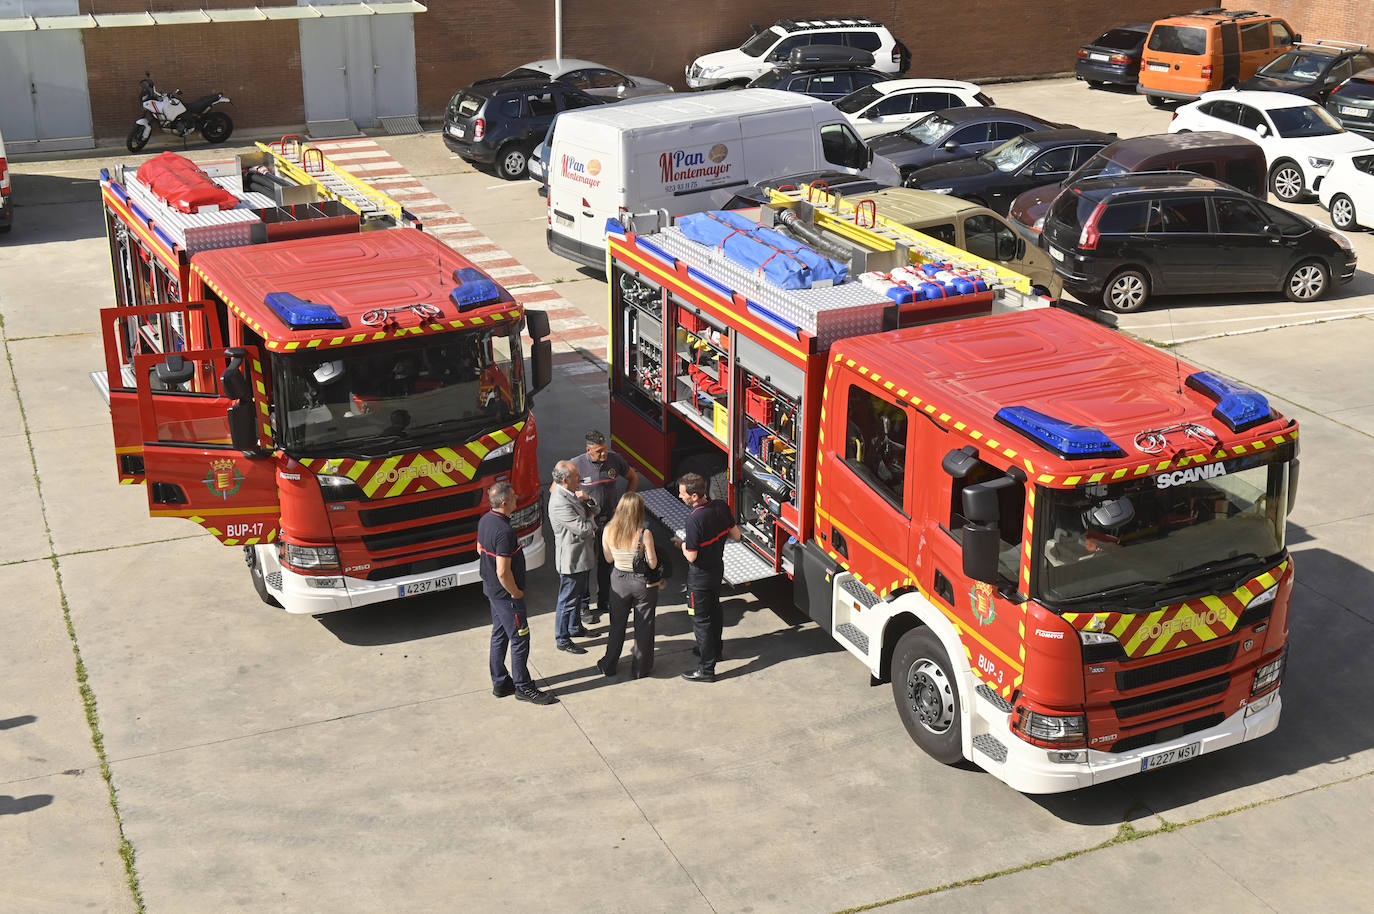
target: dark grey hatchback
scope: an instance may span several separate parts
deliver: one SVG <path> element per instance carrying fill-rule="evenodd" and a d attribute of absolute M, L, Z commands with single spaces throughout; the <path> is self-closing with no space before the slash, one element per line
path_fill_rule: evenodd
<path fill-rule="evenodd" d="M 1257 199 L 1225 183 L 1184 171 L 1125 175 L 1081 180 L 1058 195 L 1045 219 L 1043 241 L 1068 289 L 1081 298 L 1100 297 L 1103 305 L 1116 312 L 1136 312 L 1155 294 L 1283 291 L 1290 300 L 1304 302 L 1319 300 L 1337 283 L 1349 283 L 1355 274 L 1356 256 L 1345 237 L 1299 215 Z"/>
<path fill-rule="evenodd" d="M 890 160 L 904 177 L 916 169 L 940 163 L 978 155 L 1026 132 L 1073 126 L 1046 121 L 1032 115 L 1006 108 L 972 106 L 942 110 L 928 114 L 896 132 L 873 138 L 867 143 L 874 154 Z"/>
<path fill-rule="evenodd" d="M 497 175 L 509 181 L 526 177 L 530 154 L 542 141 L 554 117 L 562 111 L 601 104 L 604 100 L 562 83 L 527 79 L 499 79 L 480 83 L 458 91 L 451 99 L 446 111 L 443 136 L 446 147 L 469 163 L 493 167 Z"/>

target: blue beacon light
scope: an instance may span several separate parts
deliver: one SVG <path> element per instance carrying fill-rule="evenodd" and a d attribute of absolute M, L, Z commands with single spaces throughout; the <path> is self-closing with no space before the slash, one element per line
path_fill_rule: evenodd
<path fill-rule="evenodd" d="M 345 322 L 332 306 L 310 302 L 288 292 L 273 292 L 265 295 L 265 303 L 293 330 L 341 328 L 346 326 Z"/>
<path fill-rule="evenodd" d="M 1042 444 L 1066 459 L 1085 459 L 1097 457 L 1116 457 L 1125 456 L 1125 451 L 1098 428 L 1069 423 L 1024 406 L 1012 406 L 1000 409 L 995 415 L 996 420 L 1019 432 L 1026 437 Z"/>
<path fill-rule="evenodd" d="M 1216 403 L 1211 415 L 1224 423 L 1232 432 L 1243 432 L 1271 419 L 1273 414 L 1266 398 L 1255 390 L 1211 372 L 1195 372 L 1186 378 L 1185 383 L 1187 387 L 1202 394 Z"/>
<path fill-rule="evenodd" d="M 450 292 L 450 298 L 461 313 L 500 299 L 501 288 L 492 280 L 475 268 L 465 267 L 453 270 L 453 279 L 459 285 Z"/>

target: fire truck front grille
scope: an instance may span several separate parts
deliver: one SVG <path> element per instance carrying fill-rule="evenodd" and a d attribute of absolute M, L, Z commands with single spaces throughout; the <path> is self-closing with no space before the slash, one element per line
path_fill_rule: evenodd
<path fill-rule="evenodd" d="M 374 569 L 365 576 L 368 581 L 378 581 L 431 571 L 454 565 L 465 564 L 476 560 L 477 554 L 475 548 L 441 556 Z"/>
<path fill-rule="evenodd" d="M 362 525 L 370 527 L 381 526 L 428 517 L 474 509 L 481 503 L 482 491 L 478 489 L 435 498 L 423 499 L 403 504 L 363 509 L 359 510 L 358 515 Z"/>
<path fill-rule="evenodd" d="M 1143 715 L 1154 713 L 1223 693 L 1229 685 L 1230 679 L 1229 674 L 1222 674 L 1199 682 L 1189 683 L 1147 695 L 1113 702 L 1112 705 L 1118 718 L 1123 720 Z"/>
<path fill-rule="evenodd" d="M 1150 686 L 1178 677 L 1197 674 L 1213 668 L 1230 664 L 1237 653 L 1237 645 L 1233 643 L 1212 650 L 1151 665 L 1123 671 L 1116 673 L 1116 683 L 1119 691 L 1126 692 Z"/>
<path fill-rule="evenodd" d="M 1127 752 L 1145 746 L 1176 739 L 1186 735 L 1216 726 L 1226 718 L 1223 713 L 1214 713 L 1193 720 L 1146 732 L 1135 734 L 1117 741 L 1108 751 L 1115 753 Z"/>
<path fill-rule="evenodd" d="M 478 526 L 479 518 L 475 516 L 469 516 L 439 523 L 390 532 L 365 535 L 362 540 L 366 548 L 373 553 L 418 545 L 433 541 L 475 534 Z"/>

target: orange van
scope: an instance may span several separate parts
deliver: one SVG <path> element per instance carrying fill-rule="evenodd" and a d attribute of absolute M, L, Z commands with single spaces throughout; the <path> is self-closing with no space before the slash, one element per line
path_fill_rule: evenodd
<path fill-rule="evenodd" d="M 1278 56 L 1300 39 L 1284 19 L 1250 10 L 1231 11 L 1219 8 L 1209 8 L 1158 20 L 1152 26 L 1143 50 L 1137 88 L 1155 107 L 1162 107 L 1168 100 L 1193 101 L 1203 92 L 1232 87 L 1254 75 L 1257 70 Z"/>

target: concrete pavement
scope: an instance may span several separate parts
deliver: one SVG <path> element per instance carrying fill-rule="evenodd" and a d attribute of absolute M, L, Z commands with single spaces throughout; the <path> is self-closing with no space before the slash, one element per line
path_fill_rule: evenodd
<path fill-rule="evenodd" d="M 100 159 L 14 165 L 19 219 L 0 245 L 0 518 L 3 707 L 0 711 L 0 910 L 135 910 L 119 848 L 120 836 L 77 682 L 73 644 L 80 650 L 138 882 L 148 911 L 834 911 L 898 900 L 886 910 L 1135 908 L 1258 911 L 1357 910 L 1368 901 L 1363 824 L 1374 810 L 1374 722 L 1362 710 L 1374 676 L 1374 497 L 1358 470 L 1374 461 L 1374 320 L 1364 317 L 1197 340 L 1174 347 L 1181 358 L 1253 384 L 1302 421 L 1302 487 L 1288 533 L 1298 569 L 1283 722 L 1272 737 L 1172 768 L 1066 796 L 1026 798 L 977 770 L 935 765 L 910 744 L 885 688 L 869 688 L 865 671 L 767 587 L 728 599 L 724 678 L 710 688 L 680 682 L 691 641 L 679 596 L 670 590 L 660 611 L 656 676 L 609 683 L 584 658 L 552 649 L 553 573 L 532 574 L 533 669 L 564 701 L 547 709 L 491 698 L 485 675 L 487 610 L 475 587 L 316 619 L 286 616 L 258 602 L 238 556 L 186 522 L 148 519 L 142 488 L 114 485 L 107 416 L 84 374 L 101 362 L 93 311 L 110 300 L 105 247 L 90 179 Z M 440 174 L 432 135 L 384 140 L 382 146 L 445 201 L 463 204 L 464 219 L 590 319 L 604 321 L 604 285 L 539 259 L 543 229 L 481 173 Z M 542 466 L 577 450 L 585 427 L 605 424 L 604 387 L 576 382 L 569 362 L 537 403 Z M 1249 308 L 1212 299 L 1168 309 L 1197 336 L 1214 332 L 1215 310 Z M 1043 104 L 1080 105 L 1084 87 L 1048 87 Z"/>

